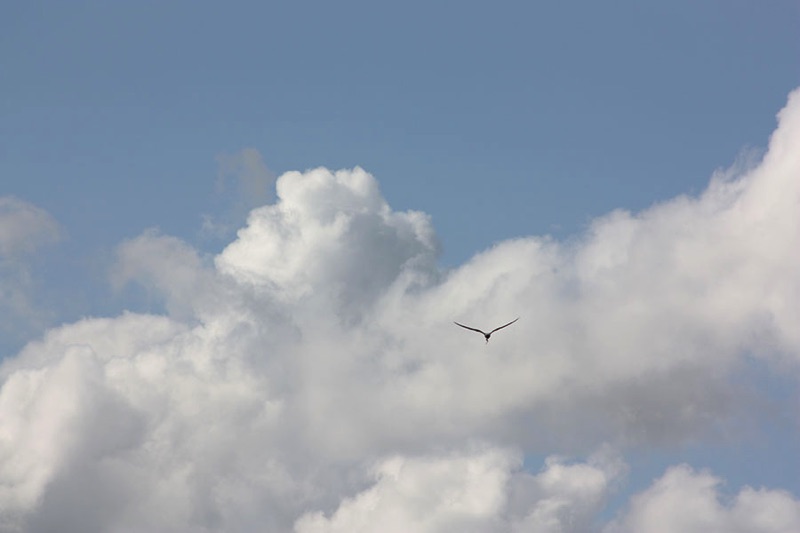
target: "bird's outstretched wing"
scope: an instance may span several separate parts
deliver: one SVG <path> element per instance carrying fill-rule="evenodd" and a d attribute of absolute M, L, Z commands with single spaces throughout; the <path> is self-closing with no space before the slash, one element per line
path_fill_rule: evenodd
<path fill-rule="evenodd" d="M 489 333 L 490 335 L 495 332 L 508 326 L 516 322 L 521 317 L 517 317 L 517 318 L 510 322 L 506 324 L 501 326 L 494 329 Z"/>
<path fill-rule="evenodd" d="M 485 335 L 487 334 L 478 329 L 467 326 L 464 325 L 457 322 L 454 322 L 454 324 L 466 329 L 481 333 L 481 334 Z"/>

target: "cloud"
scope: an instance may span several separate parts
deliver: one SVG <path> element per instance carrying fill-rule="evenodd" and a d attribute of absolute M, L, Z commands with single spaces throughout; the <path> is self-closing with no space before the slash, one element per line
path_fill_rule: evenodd
<path fill-rule="evenodd" d="M 284 174 L 277 182 L 278 203 L 251 211 L 247 226 L 238 233 L 238 238 L 215 259 L 220 272 L 259 287 L 266 288 L 275 296 L 287 302 L 300 302 L 311 299 L 317 304 L 324 299 L 349 316 L 357 310 L 370 306 L 402 273 L 434 268 L 437 247 L 429 218 L 420 212 L 393 212 L 381 195 L 376 180 L 360 168 L 335 172 L 320 168 L 305 173 L 293 172 Z"/>
<path fill-rule="evenodd" d="M 118 247 L 117 254 L 118 259 L 111 273 L 112 285 L 118 290 L 134 280 L 149 291 L 153 298 L 160 298 L 170 313 L 189 321 L 202 312 L 199 306 L 203 295 L 214 294 L 218 281 L 214 274 L 205 267 L 204 260 L 194 248 L 177 238 L 160 234 L 156 229 L 149 229 L 136 238 L 125 241 Z"/>
<path fill-rule="evenodd" d="M 7 342 L 21 340 L 34 332 L 41 330 L 47 322 L 46 312 L 37 301 L 37 285 L 31 273 L 31 268 L 35 253 L 43 247 L 59 240 L 63 234 L 59 225 L 52 216 L 40 208 L 14 197 L 0 197 L 0 333 Z"/>
<path fill-rule="evenodd" d="M 499 450 L 488 450 L 480 453 L 440 458 L 413 458 L 395 457 L 382 461 L 375 469 L 374 475 L 377 479 L 374 486 L 352 498 L 344 500 L 331 518 L 327 519 L 320 513 L 306 515 L 299 520 L 294 529 L 300 533 L 353 532 L 381 531 L 391 532 L 414 531 L 423 532 L 446 531 L 487 531 L 498 527 L 498 513 L 506 504 L 505 488 L 510 476 L 510 466 L 520 459 Z"/>
<path fill-rule="evenodd" d="M 377 464 L 372 472 L 374 484 L 354 496 L 345 498 L 329 516 L 321 512 L 306 513 L 295 524 L 296 533 L 322 533 L 387 531 L 431 533 L 452 531 L 578 533 L 671 533 L 713 532 L 750 533 L 790 533 L 800 529 L 800 501 L 785 491 L 743 487 L 731 498 L 720 493 L 722 480 L 707 471 L 697 472 L 687 465 L 672 466 L 649 487 L 631 498 L 627 508 L 615 519 L 604 525 L 599 520 L 601 510 L 625 476 L 628 466 L 606 449 L 583 462 L 567 462 L 556 456 L 547 458 L 540 473 L 531 474 L 522 470 L 519 455 L 508 450 L 490 448 L 454 454 L 416 458 L 392 457 Z"/>
<path fill-rule="evenodd" d="M 218 173 L 215 185 L 216 200 L 226 204 L 222 214 L 217 216 L 205 215 L 203 219 L 202 233 L 207 236 L 226 237 L 242 223 L 250 210 L 267 203 L 271 200 L 275 176 L 267 167 L 258 151 L 252 148 L 246 148 L 234 154 L 222 154 L 217 157 Z"/>
<path fill-rule="evenodd" d="M 688 533 L 699 532 L 762 533 L 790 533 L 800 530 L 800 502 L 789 493 L 778 490 L 756 489 L 744 487 L 733 498 L 724 498 L 719 490 L 722 480 L 706 471 L 697 472 L 687 465 L 679 465 L 671 468 L 649 488 L 631 499 L 630 507 L 623 516 L 605 529 L 603 533 L 662 533 L 675 532 Z"/>
<path fill-rule="evenodd" d="M 0 366 L 0 530 L 33 532 L 59 529 L 81 531 L 301 531 L 374 530 L 386 516 L 422 531 L 599 531 L 598 514 L 626 471 L 622 460 L 595 450 L 663 448 L 736 434 L 738 426 L 761 415 L 752 398 L 770 386 L 769 377 L 750 378 L 747 366 L 756 360 L 796 381 L 799 360 L 800 234 L 800 158 L 792 148 L 800 142 L 800 92 L 793 93 L 762 161 L 751 169 L 718 173 L 700 196 L 671 199 L 639 213 L 614 212 L 593 222 L 585 234 L 565 243 L 537 236 L 502 242 L 449 272 L 437 267 L 438 244 L 429 216 L 393 210 L 382 196 L 377 181 L 363 169 L 290 172 L 277 178 L 275 203 L 252 209 L 245 225 L 218 256 L 205 257 L 184 241 L 150 230 L 120 245 L 112 277 L 116 284 L 138 283 L 164 303 L 165 316 L 129 313 L 116 317 L 87 319 L 53 328 Z M 490 343 L 451 324 L 454 319 L 488 327 L 521 315 L 520 321 L 493 336 Z M 577 463 L 551 457 L 541 472 L 531 475 L 520 466 L 523 455 L 553 453 L 590 458 Z M 612 526 L 624 529 L 646 514 L 650 500 L 641 496 Z M 781 493 L 764 489 L 768 498 L 752 497 L 753 515 L 771 507 Z M 692 494 L 694 473 L 678 490 Z"/>
<path fill-rule="evenodd" d="M 616 480 L 624 471 L 624 464 L 605 454 L 599 454 L 585 463 L 568 464 L 556 457 L 548 458 L 542 471 L 535 476 L 523 471 L 518 454 L 497 447 L 463 453 L 420 458 L 392 457 L 379 463 L 373 471 L 374 485 L 353 497 L 345 498 L 329 518 L 320 512 L 306 514 L 297 521 L 294 531 L 302 533 L 368 532 L 375 531 L 398 532 L 411 531 L 426 533 L 458 531 L 529 532 L 587 532 Z"/>
<path fill-rule="evenodd" d="M 60 238 L 61 230 L 55 219 L 45 211 L 29 203 L 13 197 L 0 197 L 0 258 L 17 257 L 34 251 L 42 245 L 54 242 Z"/>

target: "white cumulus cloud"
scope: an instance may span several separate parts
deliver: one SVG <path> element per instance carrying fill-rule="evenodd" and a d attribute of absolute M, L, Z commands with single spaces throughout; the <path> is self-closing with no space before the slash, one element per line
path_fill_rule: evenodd
<path fill-rule="evenodd" d="M 534 475 L 522 471 L 519 455 L 497 447 L 463 453 L 417 458 L 393 457 L 380 462 L 373 472 L 376 482 L 368 489 L 344 500 L 329 518 L 320 512 L 306 514 L 294 525 L 297 533 L 376 532 L 398 532 L 413 531 L 423 533 L 466 531 L 483 532 L 588 532 L 592 527 L 597 513 L 625 468 L 620 461 L 605 454 L 598 454 L 585 463 L 566 463 L 556 457 L 548 458 L 542 471 Z"/>
<path fill-rule="evenodd" d="M 735 432 L 740 423 L 760 416 L 748 400 L 770 384 L 749 378 L 747 368 L 755 358 L 796 383 L 800 349 L 800 248 L 800 154 L 800 92 L 792 93 L 762 162 L 743 172 L 720 172 L 701 195 L 668 200 L 639 213 L 615 212 L 594 221 L 585 234 L 563 243 L 541 236 L 501 242 L 449 272 L 437 267 L 437 241 L 430 219 L 423 213 L 394 211 L 382 196 L 376 179 L 363 169 L 290 172 L 277 178 L 275 203 L 254 209 L 236 237 L 217 257 L 206 257 L 179 239 L 150 230 L 121 244 L 112 277 L 117 284 L 137 282 L 165 303 L 166 315 L 133 314 L 84 320 L 54 328 L 0 365 L 0 529 L 7 531 L 307 531 L 528 531 L 600 531 L 599 516 L 610 494 L 624 479 L 625 463 L 608 450 L 669 446 Z M 685 495 L 698 494 L 715 519 L 748 510 L 753 521 L 776 508 L 791 526 L 794 496 L 772 489 L 742 489 L 734 505 L 721 504 L 703 475 L 678 467 L 637 498 L 611 526 L 622 531 L 651 526 L 651 518 Z M 523 455 L 555 453 L 590 458 L 576 463 L 552 457 L 538 474 L 522 469 Z M 455 320 L 489 329 L 519 316 L 520 321 L 494 335 L 490 342 L 451 323 Z"/>

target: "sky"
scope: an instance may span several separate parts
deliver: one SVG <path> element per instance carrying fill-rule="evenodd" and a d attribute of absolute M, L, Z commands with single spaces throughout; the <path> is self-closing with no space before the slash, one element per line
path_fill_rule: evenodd
<path fill-rule="evenodd" d="M 800 530 L 800 333 L 800 38 L 800 5 L 792 1 L 709 0 L 702 2 L 405 2 L 388 6 L 365 2 L 12 3 L 3 7 L 0 24 L 0 531 L 338 532 L 795 532 Z M 519 321 L 485 340 L 452 321 L 490 330 L 519 316 Z"/>

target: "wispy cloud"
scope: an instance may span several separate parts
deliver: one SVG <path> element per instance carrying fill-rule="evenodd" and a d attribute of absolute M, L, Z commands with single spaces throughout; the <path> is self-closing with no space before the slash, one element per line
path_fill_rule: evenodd
<path fill-rule="evenodd" d="M 0 197 L 0 257 L 7 261 L 33 252 L 39 247 L 56 241 L 61 237 L 62 231 L 53 217 L 44 210 L 27 202 L 11 196 Z"/>
<path fill-rule="evenodd" d="M 252 148 L 246 148 L 234 154 L 222 154 L 217 157 L 218 170 L 215 185 L 215 195 L 220 205 L 221 213 L 214 215 L 207 215 L 203 217 L 202 233 L 207 236 L 222 238 L 227 237 L 243 223 L 247 214 L 251 209 L 265 204 L 272 200 L 275 176 L 267 167 L 258 151 Z"/>
<path fill-rule="evenodd" d="M 52 216 L 43 209 L 14 197 L 0 197 L 0 335 L 4 336 L 3 349 L 8 341 L 21 341 L 28 335 L 45 327 L 47 313 L 36 300 L 36 284 L 31 274 L 31 265 L 35 258 L 35 253 L 43 247 L 56 242 L 64 235 L 62 229 Z"/>

